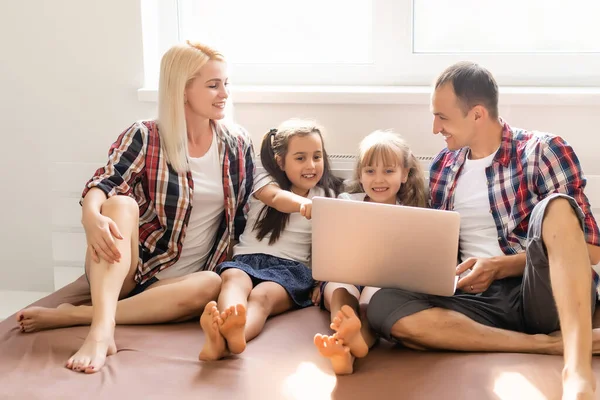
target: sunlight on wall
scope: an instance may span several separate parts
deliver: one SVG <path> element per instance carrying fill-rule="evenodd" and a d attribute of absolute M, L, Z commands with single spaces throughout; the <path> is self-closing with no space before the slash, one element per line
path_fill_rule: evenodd
<path fill-rule="evenodd" d="M 502 400 L 513 400 L 517 399 L 538 400 L 545 400 L 546 398 L 531 382 L 520 373 L 510 372 L 504 372 L 497 378 L 494 384 L 494 393 Z"/>
<path fill-rule="evenodd" d="M 286 398 L 297 400 L 302 399 L 321 400 L 330 399 L 336 384 L 336 379 L 335 375 L 328 374 L 319 369 L 314 363 L 308 362 L 301 362 L 296 371 L 285 379 L 283 386 L 283 393 Z"/>

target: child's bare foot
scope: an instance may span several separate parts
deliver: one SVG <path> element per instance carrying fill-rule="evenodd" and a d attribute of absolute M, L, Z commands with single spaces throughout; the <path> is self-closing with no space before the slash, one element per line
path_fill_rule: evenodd
<path fill-rule="evenodd" d="M 66 367 L 75 371 L 89 373 L 93 373 L 99 371 L 105 364 L 106 357 L 115 354 L 117 350 L 114 340 L 114 325 L 109 329 L 99 328 L 91 328 L 89 333 L 80 349 L 66 362 Z"/>
<path fill-rule="evenodd" d="M 68 304 L 60 304 L 57 308 L 35 307 L 27 308 L 18 312 L 16 316 L 21 332 L 34 332 L 46 329 L 50 329 L 71 326 L 75 324 L 73 316 L 71 312 L 75 309 L 75 306 Z"/>
<path fill-rule="evenodd" d="M 368 354 L 369 348 L 364 339 L 361 333 L 361 322 L 353 309 L 349 305 L 344 305 L 334 319 L 330 326 L 333 330 L 337 332 L 337 337 L 342 340 L 345 345 L 349 348 L 352 355 L 358 358 L 364 357 Z"/>
<path fill-rule="evenodd" d="M 245 334 L 246 314 L 246 310 L 245 306 L 241 304 L 237 304 L 236 306 L 231 306 L 221 313 L 221 317 L 224 323 L 220 327 L 220 331 L 227 343 L 227 347 L 232 354 L 240 354 L 245 350 L 246 344 Z"/>
<path fill-rule="evenodd" d="M 563 371 L 563 393 L 562 400 L 593 400 L 595 397 L 594 393 L 596 386 L 595 378 L 592 371 L 583 374 L 569 371 L 565 368 Z"/>
<path fill-rule="evenodd" d="M 227 355 L 225 340 L 220 332 L 220 326 L 224 323 L 221 318 L 215 301 L 211 301 L 206 305 L 203 313 L 200 319 L 200 324 L 206 338 L 202 349 L 199 355 L 199 359 L 203 361 L 217 360 L 222 358 Z"/>
<path fill-rule="evenodd" d="M 353 367 L 354 357 L 351 355 L 350 350 L 347 346 L 343 345 L 342 341 L 334 336 L 330 336 L 318 334 L 314 336 L 314 343 L 322 356 L 329 358 L 336 375 L 345 375 L 353 373 Z"/>

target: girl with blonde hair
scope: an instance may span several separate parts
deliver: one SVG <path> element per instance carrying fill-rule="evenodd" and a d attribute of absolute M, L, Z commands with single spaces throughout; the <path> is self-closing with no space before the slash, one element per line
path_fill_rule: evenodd
<path fill-rule="evenodd" d="M 398 135 L 390 131 L 375 131 L 363 139 L 360 144 L 354 179 L 350 184 L 347 193 L 340 194 L 339 198 L 349 200 L 419 207 L 427 207 L 427 195 L 424 174 L 419 162 L 412 153 L 407 143 Z M 317 334 L 314 339 L 314 343 L 321 354 L 330 359 L 335 374 L 352 374 L 354 359 L 365 357 L 375 342 L 375 336 L 366 319 L 366 308 L 371 298 L 380 288 L 360 287 L 341 283 L 325 282 L 321 284 L 321 306 L 331 312 L 331 329 L 336 332 L 332 335 Z"/>

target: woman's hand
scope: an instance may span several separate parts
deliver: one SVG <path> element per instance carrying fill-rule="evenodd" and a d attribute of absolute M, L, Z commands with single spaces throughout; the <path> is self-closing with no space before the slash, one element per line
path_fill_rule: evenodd
<path fill-rule="evenodd" d="M 91 212 L 84 215 L 82 221 L 86 235 L 88 250 L 96 263 L 100 263 L 100 257 L 111 264 L 120 261 L 121 255 L 116 245 L 115 239 L 122 240 L 123 238 L 115 222 L 110 218 L 98 213 Z"/>

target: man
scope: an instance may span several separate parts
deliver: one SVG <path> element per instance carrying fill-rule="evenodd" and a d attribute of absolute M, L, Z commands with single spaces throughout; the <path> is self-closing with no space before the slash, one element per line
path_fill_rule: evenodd
<path fill-rule="evenodd" d="M 461 215 L 459 280 L 457 293 L 451 297 L 442 297 L 384 288 L 374 295 L 368 309 L 368 318 L 373 328 L 385 337 L 417 349 L 442 349 L 462 351 L 492 351 L 564 354 L 563 399 L 594 397 L 595 383 L 591 363 L 592 351 L 600 351 L 600 332 L 592 332 L 591 318 L 596 302 L 597 276 L 589 265 L 600 262 L 600 233 L 584 190 L 586 181 L 574 151 L 562 138 L 553 135 L 512 128 L 498 116 L 498 87 L 491 73 L 477 64 L 464 62 L 449 67 L 438 77 L 432 98 L 433 132 L 444 136 L 447 146 L 433 161 L 430 173 L 430 199 L 432 208 L 458 211 Z M 562 336 L 548 334 L 560 329 Z"/>

